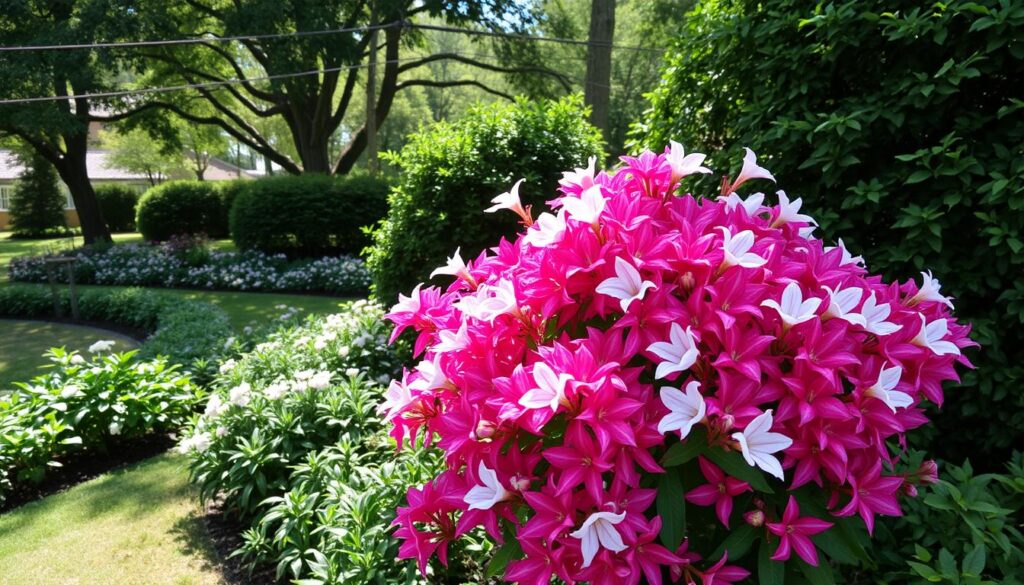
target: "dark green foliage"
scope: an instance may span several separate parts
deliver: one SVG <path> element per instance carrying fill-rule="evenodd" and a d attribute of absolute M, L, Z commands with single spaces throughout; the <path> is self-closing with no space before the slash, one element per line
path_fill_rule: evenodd
<path fill-rule="evenodd" d="M 135 230 L 136 207 L 140 196 L 130 187 L 114 184 L 102 184 L 95 187 L 96 196 L 102 213 L 111 232 L 131 232 Z"/>
<path fill-rule="evenodd" d="M 14 236 L 27 238 L 44 237 L 66 231 L 65 213 L 66 197 L 60 190 L 56 171 L 51 163 L 38 154 L 22 155 L 17 155 L 25 169 L 18 182 L 10 202 L 10 224 Z"/>
<path fill-rule="evenodd" d="M 164 241 L 176 235 L 204 234 L 212 238 L 222 238 L 228 236 L 228 227 L 224 220 L 226 213 L 223 198 L 215 183 L 202 181 L 173 181 L 156 186 L 145 192 L 139 201 L 136 218 L 137 227 L 147 241 Z"/>
<path fill-rule="evenodd" d="M 561 100 L 535 103 L 524 101 L 475 107 L 456 123 L 437 123 L 414 135 L 400 153 L 387 155 L 390 162 L 400 168 L 400 182 L 390 193 L 388 218 L 375 230 L 368 260 L 377 298 L 388 305 L 400 292 L 412 289 L 459 247 L 463 258 L 471 258 L 515 233 L 518 219 L 512 212 L 484 214 L 493 197 L 510 189 L 519 178 L 526 179 L 519 191 L 524 205 L 533 205 L 537 216 L 544 207 L 544 202 L 555 197 L 557 182 L 563 172 L 586 164 L 588 157 L 601 155 L 600 133 L 586 122 L 586 111 L 579 96 L 571 96 Z"/>
<path fill-rule="evenodd" d="M 230 181 L 221 181 L 216 183 L 215 189 L 220 199 L 221 209 L 222 214 L 220 220 L 220 225 L 225 226 L 226 234 L 230 236 L 230 215 L 234 202 L 238 195 L 252 181 L 245 179 L 238 179 Z"/>
<path fill-rule="evenodd" d="M 652 95 L 652 109 L 635 131 L 640 144 L 660 149 L 672 138 L 694 150 L 712 153 L 725 149 L 718 161 L 739 160 L 739 146 L 751 146 L 781 184 L 796 186 L 790 196 L 802 196 L 830 241 L 839 237 L 874 270 L 891 279 L 930 268 L 943 283 L 943 292 L 955 297 L 958 316 L 974 324 L 974 336 L 983 350 L 968 354 L 979 368 L 965 376 L 962 388 L 951 391 L 936 428 L 941 438 L 933 448 L 944 457 L 960 461 L 969 452 L 978 465 L 989 470 L 1004 459 L 1009 447 L 1024 442 L 1024 256 L 1024 99 L 1024 4 L 994 0 L 924 4 L 912 1 L 845 1 L 832 4 L 791 0 L 766 4 L 753 0 L 703 2 L 693 11 L 667 59 L 662 83 Z"/>
<path fill-rule="evenodd" d="M 281 176 L 249 182 L 239 192 L 231 211 L 231 234 L 236 246 L 243 250 L 255 249 L 269 253 L 284 253 L 292 257 L 310 257 L 341 253 L 358 254 L 369 242 L 362 229 L 379 221 L 386 211 L 387 183 L 367 176 L 344 178 L 337 178 L 326 175 L 310 174 L 299 176 Z"/>

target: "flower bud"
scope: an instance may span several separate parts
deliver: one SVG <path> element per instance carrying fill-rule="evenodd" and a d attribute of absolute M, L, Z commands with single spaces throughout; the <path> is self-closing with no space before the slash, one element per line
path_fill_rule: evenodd
<path fill-rule="evenodd" d="M 531 483 L 529 479 L 525 477 L 518 475 L 513 475 L 510 479 L 510 483 L 514 490 L 519 491 L 525 491 L 529 489 Z"/>
<path fill-rule="evenodd" d="M 744 513 L 744 519 L 747 524 L 754 527 L 761 527 L 765 521 L 765 514 L 762 510 L 756 509 Z"/>
<path fill-rule="evenodd" d="M 492 438 L 496 431 L 496 426 L 492 421 L 482 420 L 477 423 L 475 434 L 477 440 L 483 440 Z"/>
<path fill-rule="evenodd" d="M 913 498 L 917 497 L 918 493 L 917 487 L 915 485 L 908 483 L 904 483 L 901 487 L 902 492 L 907 496 Z"/>
<path fill-rule="evenodd" d="M 926 460 L 921 465 L 917 471 L 917 474 L 921 482 L 927 484 L 933 484 L 938 482 L 938 469 L 936 461 L 932 460 Z"/>
<path fill-rule="evenodd" d="M 720 429 L 723 433 L 727 432 L 733 428 L 735 424 L 735 418 L 730 414 L 726 414 L 720 417 L 719 422 Z"/>
<path fill-rule="evenodd" d="M 695 286 L 696 280 L 692 272 L 688 271 L 681 275 L 679 281 L 682 289 L 687 292 L 691 292 Z"/>

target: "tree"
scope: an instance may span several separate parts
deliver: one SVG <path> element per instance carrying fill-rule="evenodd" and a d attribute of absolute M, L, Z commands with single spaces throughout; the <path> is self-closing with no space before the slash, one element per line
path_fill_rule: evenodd
<path fill-rule="evenodd" d="M 87 95 L 111 88 L 112 72 L 129 65 L 124 54 L 105 49 L 90 48 L 85 50 L 71 49 L 51 51 L 6 51 L 0 61 L 0 99 L 18 99 L 40 96 L 56 96 L 58 101 L 0 104 L 0 135 L 17 136 L 52 164 L 70 191 L 80 219 L 84 239 L 87 244 L 111 240 L 88 175 L 86 160 L 89 122 L 115 121 L 131 115 L 137 110 L 131 106 L 122 106 L 117 114 L 110 116 L 98 113 L 95 102 Z M 22 0 L 18 2 L 6 2 L 0 14 L 0 44 L 7 47 L 60 44 L 92 43 L 137 36 L 136 24 L 140 15 L 131 2 L 124 0 Z"/>
<path fill-rule="evenodd" d="M 134 129 L 121 132 L 104 132 L 102 136 L 102 145 L 110 150 L 109 162 L 111 166 L 135 173 L 146 175 L 152 187 L 173 175 L 177 171 L 183 170 L 184 160 L 179 149 L 161 144 L 142 130 Z"/>
<path fill-rule="evenodd" d="M 53 166 L 46 158 L 35 152 L 29 149 L 17 155 L 18 160 L 26 168 L 15 187 L 10 209 L 12 231 L 16 237 L 41 237 L 66 228 L 65 212 L 66 198 L 60 190 L 56 171 Z"/>
<path fill-rule="evenodd" d="M 590 121 L 602 131 L 603 136 L 607 139 L 610 95 L 612 48 L 615 24 L 615 0 L 592 0 L 588 44 L 586 81 L 585 86 L 585 103 L 591 108 Z"/>
<path fill-rule="evenodd" d="M 151 0 L 143 4 L 152 37 L 174 30 L 174 34 L 216 37 L 254 35 L 226 43 L 213 38 L 205 43 L 148 48 L 143 54 L 158 64 L 145 81 L 156 84 L 221 84 L 149 99 L 145 107 L 165 109 L 193 122 L 218 126 L 230 136 L 289 172 L 349 172 L 366 147 L 365 125 L 348 134 L 338 157 L 330 157 L 330 143 L 350 109 L 364 109 L 356 91 L 368 52 L 369 35 L 359 27 L 379 27 L 381 69 L 375 109 L 378 128 L 389 114 L 396 95 L 407 88 L 472 86 L 492 90 L 474 79 L 440 80 L 409 77 L 428 64 L 445 59 L 494 71 L 554 74 L 550 69 L 533 65 L 509 67 L 489 64 L 458 53 L 439 53 L 420 58 L 402 59 L 402 49 L 414 46 L 422 36 L 417 29 L 398 25 L 423 16 L 434 16 L 456 25 L 476 24 L 491 29 L 521 29 L 530 13 L 516 0 L 453 3 L 440 0 L 248 0 L 188 0 L 182 4 Z M 275 143 L 257 124 L 257 120 L 283 119 L 290 137 L 290 147 Z M 296 31 L 313 32 L 333 29 L 347 32 L 269 38 L 261 35 Z M 197 97 L 211 105 L 213 113 L 198 113 L 192 107 Z M 319 75 L 293 75 L 316 70 Z M 289 77 L 269 80 L 264 78 L 282 75 Z M 223 84 L 231 78 L 242 82 Z"/>

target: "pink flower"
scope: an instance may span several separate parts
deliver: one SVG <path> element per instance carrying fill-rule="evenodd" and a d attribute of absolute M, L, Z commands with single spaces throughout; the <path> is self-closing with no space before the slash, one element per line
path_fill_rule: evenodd
<path fill-rule="evenodd" d="M 690 502 L 702 506 L 715 506 L 717 516 L 724 526 L 729 527 L 729 520 L 733 507 L 733 498 L 752 489 L 748 483 L 725 475 L 722 470 L 702 457 L 698 457 L 698 462 L 702 473 L 709 483 L 692 489 L 685 493 L 685 499 Z"/>
<path fill-rule="evenodd" d="M 866 524 L 869 534 L 873 534 L 874 524 L 874 514 L 882 514 L 892 516 L 898 516 L 903 515 L 897 500 L 897 494 L 904 481 L 902 477 L 882 477 L 881 472 L 881 462 L 877 460 L 861 474 L 851 474 L 850 480 L 851 492 L 851 501 L 835 514 L 839 516 L 847 516 L 858 513 Z"/>
<path fill-rule="evenodd" d="M 778 548 L 771 558 L 777 561 L 784 561 L 789 559 L 791 550 L 795 550 L 799 557 L 812 566 L 818 566 L 818 556 L 815 546 L 809 537 L 824 531 L 831 527 L 832 523 L 812 517 L 799 517 L 799 507 L 794 496 L 790 496 L 782 518 L 779 523 L 770 522 L 766 524 L 770 533 L 780 537 Z"/>

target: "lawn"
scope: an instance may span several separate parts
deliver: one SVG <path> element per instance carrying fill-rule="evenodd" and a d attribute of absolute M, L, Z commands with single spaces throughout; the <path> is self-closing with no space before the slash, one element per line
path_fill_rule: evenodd
<path fill-rule="evenodd" d="M 67 491 L 21 507 L 0 516 L 0 582 L 6 585 L 68 584 L 113 585 L 212 585 L 225 583 L 217 568 L 219 564 L 202 522 L 198 501 L 188 484 L 183 457 L 165 454 L 79 485 Z"/>
<path fill-rule="evenodd" d="M 137 346 L 138 342 L 128 337 L 105 330 L 75 325 L 53 323 L 40 321 L 0 320 L 0 389 L 7 389 L 12 381 L 27 381 L 40 373 L 37 368 L 50 362 L 41 355 L 50 348 L 63 346 L 69 349 L 84 351 L 96 340 L 107 339 L 116 341 L 115 349 L 123 351 Z"/>

